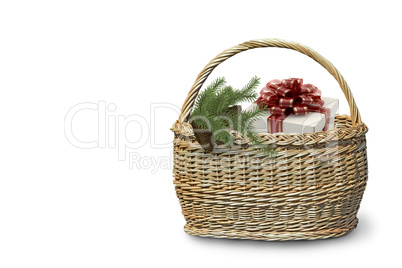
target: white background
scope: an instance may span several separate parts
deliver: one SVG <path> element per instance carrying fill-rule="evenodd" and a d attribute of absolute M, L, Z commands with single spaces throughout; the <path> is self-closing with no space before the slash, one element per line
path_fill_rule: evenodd
<path fill-rule="evenodd" d="M 1 90 L 0 117 L 0 267 L 156 267 L 169 264 L 173 267 L 319 267 L 362 267 L 369 265 L 395 267 L 400 263 L 401 216 L 400 212 L 402 181 L 400 170 L 401 133 L 399 124 L 401 99 L 401 18 L 397 1 L 339 1 L 330 1 L 154 1 L 2 1 L 0 5 L 0 86 Z M 363 119 L 368 126 L 369 181 L 358 216 L 361 222 L 352 233 L 340 238 L 319 241 L 273 242 L 225 240 L 193 237 L 183 232 L 184 221 L 172 182 L 171 158 L 173 134 L 169 129 L 178 117 L 178 111 L 198 73 L 206 63 L 223 50 L 242 42 L 258 38 L 279 38 L 300 42 L 313 48 L 328 59 L 340 70 L 352 89 Z M 211 77 L 226 76 L 228 83 L 240 87 L 256 74 L 265 82 L 276 78 L 301 77 L 323 90 L 323 95 L 341 98 L 341 113 L 349 113 L 346 103 L 335 80 L 316 62 L 296 52 L 282 49 L 267 48 L 246 52 L 228 60 L 216 69 Z M 77 148 L 65 136 L 65 117 L 73 106 L 84 102 L 96 104 L 103 102 L 116 108 L 106 114 L 112 119 L 137 119 L 118 132 L 120 143 L 128 139 L 139 148 L 124 151 L 135 159 L 130 167 L 129 159 L 118 159 L 124 148 L 113 148 L 113 139 L 92 149 Z M 72 127 L 75 136 L 82 141 L 95 141 L 98 137 L 98 113 L 88 110 L 75 115 Z M 151 121 L 151 103 L 170 104 L 169 108 L 157 108 Z M 107 132 L 114 133 L 113 124 L 107 124 Z M 100 137 L 106 132 L 102 127 Z"/>

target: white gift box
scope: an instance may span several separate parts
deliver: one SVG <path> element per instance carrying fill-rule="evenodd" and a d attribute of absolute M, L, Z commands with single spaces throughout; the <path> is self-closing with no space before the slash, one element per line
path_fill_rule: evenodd
<path fill-rule="evenodd" d="M 326 119 L 324 114 L 316 112 L 311 112 L 306 115 L 294 115 L 292 114 L 286 117 L 283 121 L 283 133 L 294 134 L 312 133 L 322 131 L 325 126 L 325 121 Z M 321 98 L 324 102 L 323 108 L 330 108 L 330 119 L 328 131 L 334 128 L 334 123 L 335 115 L 338 111 L 339 107 L 339 100 L 334 98 L 323 97 Z M 259 120 L 255 121 L 253 125 L 258 133 L 268 133 L 268 118 L 271 114 L 268 110 L 265 115 Z M 255 108 L 258 105 L 254 103 L 245 109 L 248 110 Z"/>

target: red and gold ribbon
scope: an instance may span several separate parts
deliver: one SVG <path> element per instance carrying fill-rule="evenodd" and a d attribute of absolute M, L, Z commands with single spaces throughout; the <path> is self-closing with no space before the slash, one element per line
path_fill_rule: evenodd
<path fill-rule="evenodd" d="M 257 105 L 262 108 L 269 109 L 271 114 L 268 118 L 268 132 L 271 133 L 283 132 L 283 121 L 289 114 L 300 115 L 305 115 L 311 112 L 323 113 L 325 116 L 325 125 L 323 131 L 328 130 L 330 119 L 330 109 L 323 107 L 324 102 L 321 98 L 321 92 L 318 88 L 311 84 L 303 84 L 303 79 L 295 78 L 290 78 L 281 80 L 276 79 L 271 81 L 260 91 L 260 96 L 256 101 Z"/>

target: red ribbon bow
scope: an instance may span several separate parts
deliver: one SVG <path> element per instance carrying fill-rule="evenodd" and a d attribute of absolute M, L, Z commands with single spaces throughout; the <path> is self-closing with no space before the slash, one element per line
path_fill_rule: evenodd
<path fill-rule="evenodd" d="M 271 133 L 282 132 L 283 130 L 282 124 L 284 119 L 290 114 L 299 115 L 305 115 L 314 112 L 324 113 L 326 116 L 326 123 L 323 130 L 326 131 L 329 125 L 330 110 L 326 108 L 322 108 L 324 102 L 321 98 L 321 90 L 311 84 L 303 84 L 303 79 L 293 78 L 281 80 L 276 79 L 271 81 L 260 91 L 260 96 L 256 101 L 257 105 L 262 108 L 269 108 L 271 115 L 268 119 L 268 132 Z"/>

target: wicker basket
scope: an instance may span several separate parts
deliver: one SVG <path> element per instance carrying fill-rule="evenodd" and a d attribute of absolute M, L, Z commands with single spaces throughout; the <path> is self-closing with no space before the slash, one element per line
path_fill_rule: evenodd
<path fill-rule="evenodd" d="M 356 217 L 368 178 L 368 170 L 365 135 L 368 129 L 361 121 L 360 115 L 348 85 L 335 67 L 318 53 L 301 44 L 275 39 L 249 41 L 224 51 L 212 60 L 199 74 L 184 103 L 179 118 L 172 127 L 175 134 L 174 143 L 174 182 L 176 191 L 186 222 L 184 229 L 189 234 L 207 237 L 239 239 L 274 240 L 310 240 L 337 237 L 347 233 L 356 227 L 358 221 Z M 345 115 L 336 116 L 334 130 L 309 134 L 261 134 L 264 142 L 275 147 L 278 153 L 274 159 L 266 157 L 240 137 L 236 140 L 236 146 L 230 148 L 219 145 L 210 153 L 206 153 L 194 137 L 188 118 L 197 95 L 203 84 L 214 68 L 227 59 L 243 51 L 261 47 L 277 47 L 295 50 L 310 57 L 322 65 L 338 82 L 349 104 L 351 116 Z"/>

